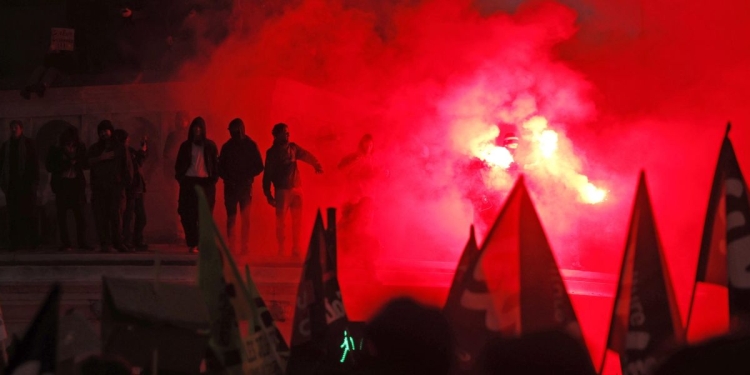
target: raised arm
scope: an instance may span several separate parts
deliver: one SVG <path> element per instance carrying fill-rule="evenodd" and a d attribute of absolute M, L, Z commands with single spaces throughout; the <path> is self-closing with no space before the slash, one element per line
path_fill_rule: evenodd
<path fill-rule="evenodd" d="M 305 150 L 299 146 L 295 144 L 296 159 L 303 161 L 311 165 L 315 168 L 316 173 L 324 173 L 321 165 L 318 161 L 316 157 L 309 152 Z"/>

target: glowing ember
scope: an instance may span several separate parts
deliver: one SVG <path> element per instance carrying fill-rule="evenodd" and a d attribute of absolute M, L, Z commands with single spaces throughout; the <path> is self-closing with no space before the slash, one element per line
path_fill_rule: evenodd
<path fill-rule="evenodd" d="M 512 163 L 513 163 L 514 159 L 509 150 L 504 147 L 497 146 L 492 144 L 486 143 L 480 147 L 478 157 L 482 160 L 486 162 L 492 167 L 496 166 L 505 169 L 509 168 Z"/>
<path fill-rule="evenodd" d="M 588 181 L 587 183 L 578 189 L 581 199 L 584 203 L 595 204 L 599 203 L 604 201 L 607 195 L 607 191 L 603 189 L 597 187 Z"/>
<path fill-rule="evenodd" d="M 556 132 L 552 130 L 547 129 L 542 132 L 539 138 L 539 144 L 540 150 L 542 154 L 545 158 L 549 158 L 553 156 L 558 147 L 558 136 Z"/>

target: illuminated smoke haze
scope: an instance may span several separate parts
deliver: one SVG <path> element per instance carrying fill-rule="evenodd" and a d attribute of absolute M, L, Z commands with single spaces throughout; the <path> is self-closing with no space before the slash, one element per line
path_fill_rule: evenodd
<path fill-rule="evenodd" d="M 354 151 L 362 134 L 371 133 L 375 140 L 374 159 L 382 168 L 367 188 L 375 205 L 371 242 L 380 244 L 373 252 L 376 263 L 397 259 L 456 261 L 474 217 L 466 192 L 473 183 L 463 168 L 482 146 L 506 127 L 515 127 L 523 152 L 532 153 L 535 133 L 522 125 L 541 119 L 557 134 L 557 164 L 526 169 L 531 194 L 560 265 L 610 273 L 618 272 L 639 170 L 646 169 L 651 197 L 683 318 L 686 313 L 712 175 L 726 121 L 734 121 L 731 137 L 747 178 L 750 161 L 750 114 L 746 101 L 750 85 L 750 24 L 745 19 L 750 6 L 741 0 L 712 3 L 609 1 L 523 2 L 517 7 L 497 2 L 471 3 L 467 1 L 376 2 L 354 8 L 339 1 L 303 1 L 267 18 L 251 10 L 239 18 L 246 20 L 221 46 L 205 52 L 203 59 L 184 65 L 183 78 L 198 82 L 194 91 L 175 93 L 177 101 L 208 118 L 210 136 L 222 144 L 228 137 L 225 126 L 233 117 L 242 117 L 252 138 L 264 152 L 271 144 L 270 129 L 275 122 L 288 122 L 293 140 L 319 157 L 326 172 L 315 176 L 309 166 L 300 163 L 305 193 L 305 237 L 309 235 L 315 208 L 332 206 L 341 207 L 354 187 L 337 166 L 342 157 Z M 274 254 L 273 210 L 263 199 L 258 178 L 253 203 L 253 251 Z M 598 204 L 581 203 L 576 187 L 587 181 L 608 191 L 606 200 Z M 510 189 L 512 177 L 497 171 L 479 179 L 501 193 Z M 357 257 L 356 250 L 348 249 L 348 257 Z"/>

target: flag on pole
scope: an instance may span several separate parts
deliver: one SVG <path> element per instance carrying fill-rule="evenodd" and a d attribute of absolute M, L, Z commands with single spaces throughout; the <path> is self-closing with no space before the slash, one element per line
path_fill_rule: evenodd
<path fill-rule="evenodd" d="M 750 329 L 750 201 L 748 197 L 748 188 L 738 162 L 731 142 L 728 136 L 732 124 L 728 124 L 720 152 L 713 180 L 703 232 L 693 293 L 687 320 L 687 329 L 689 329 L 695 301 L 695 293 L 699 283 L 710 283 L 728 288 L 730 323 L 730 329 Z"/>
<path fill-rule="evenodd" d="M 472 364 L 488 339 L 496 334 L 512 337 L 534 332 L 557 330 L 566 332 L 583 343 L 580 327 L 552 252 L 527 190 L 522 175 L 516 183 L 496 221 L 490 230 L 484 243 L 462 277 L 461 284 L 451 292 L 459 295 L 458 303 L 453 306 L 451 296 L 445 310 L 457 335 L 459 370 L 471 371 Z M 472 243 L 471 237 L 466 247 L 470 254 Z"/>
<path fill-rule="evenodd" d="M 285 372 L 289 351 L 287 345 L 273 321 L 253 281 L 249 276 L 249 269 L 246 270 L 247 279 L 243 278 L 212 217 L 206 198 L 200 189 L 196 189 L 199 197 L 200 213 L 200 281 L 212 320 L 212 334 L 210 345 L 213 349 L 220 368 L 223 367 L 228 373 L 261 374 L 281 374 Z M 213 331 L 214 326 L 220 328 L 217 335 Z"/>
<path fill-rule="evenodd" d="M 55 374 L 57 358 L 57 344 L 60 298 L 61 300 L 61 289 L 59 284 L 54 284 L 45 301 L 36 315 L 23 338 L 15 347 L 12 355 L 3 373 L 10 375 L 28 375 Z"/>
<path fill-rule="evenodd" d="M 337 276 L 335 244 L 330 240 L 336 236 L 334 226 L 329 224 L 329 231 L 325 229 L 321 213 L 318 211 L 316 218 L 298 289 L 292 329 L 291 352 L 287 373 L 291 375 L 321 373 L 342 372 L 353 368 L 357 362 L 357 348 L 351 336 L 351 332 Z"/>
<path fill-rule="evenodd" d="M 206 303 L 210 320 L 211 332 L 206 363 L 207 370 L 213 372 L 225 372 L 229 375 L 236 375 L 243 374 L 243 365 L 245 354 L 243 350 L 238 324 L 235 312 L 228 294 L 231 284 L 227 283 L 224 277 L 221 255 L 218 248 L 215 227 L 211 212 L 202 189 L 196 188 L 199 204 L 199 240 L 198 283 Z"/>
<path fill-rule="evenodd" d="M 460 309 L 460 299 L 464 277 L 476 258 L 479 256 L 479 249 L 476 240 L 474 227 L 473 224 L 470 228 L 470 235 L 459 260 L 457 264 L 453 279 L 444 306 L 443 311 L 448 315 L 452 314 L 454 309 Z"/>
<path fill-rule="evenodd" d="M 648 374 L 653 372 L 660 362 L 683 342 L 683 332 L 666 262 L 658 235 L 646 184 L 645 174 L 641 172 L 629 229 L 626 247 L 623 258 L 607 344 L 605 350 L 605 360 L 607 349 L 619 354 L 623 374 Z M 604 359 L 601 364 L 603 369 Z"/>

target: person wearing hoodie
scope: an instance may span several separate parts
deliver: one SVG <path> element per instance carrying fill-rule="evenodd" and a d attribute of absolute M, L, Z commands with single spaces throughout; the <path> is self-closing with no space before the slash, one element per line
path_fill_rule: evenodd
<path fill-rule="evenodd" d="M 268 150 L 266 154 L 266 164 L 263 179 L 263 190 L 269 204 L 276 208 L 276 231 L 279 255 L 284 255 L 285 247 L 285 218 L 287 211 L 291 211 L 292 221 L 292 255 L 296 257 L 300 256 L 300 245 L 302 206 L 302 197 L 300 173 L 296 162 L 300 160 L 312 165 L 317 173 L 323 173 L 322 167 L 318 161 L 313 155 L 296 144 L 289 141 L 289 133 L 288 126 L 283 123 L 278 123 L 273 128 L 274 143 Z M 273 184 L 275 196 L 270 189 Z"/>
<path fill-rule="evenodd" d="M 183 142 L 180 146 L 175 164 L 175 177 L 180 186 L 178 202 L 178 211 L 185 234 L 189 253 L 196 253 L 199 237 L 198 222 L 199 218 L 198 209 L 198 198 L 195 190 L 196 186 L 201 187 L 204 192 L 212 212 L 215 202 L 216 183 L 218 179 L 218 150 L 216 144 L 206 137 L 206 125 L 203 117 L 196 117 L 192 122 L 189 129 L 187 141 Z"/>
<path fill-rule="evenodd" d="M 85 250 L 94 250 L 86 242 L 86 222 L 84 213 L 86 182 L 84 170 L 88 169 L 85 145 L 80 140 L 77 128 L 70 126 L 63 131 L 59 138 L 59 145 L 52 147 L 48 153 L 46 161 L 46 169 L 51 175 L 51 181 L 50 185 L 55 197 L 58 223 L 59 227 L 61 244 L 60 251 L 72 250 L 72 246 L 68 232 L 67 218 L 69 209 L 73 212 L 76 225 L 78 248 Z"/>
<path fill-rule="evenodd" d="M 230 122 L 228 129 L 231 137 L 222 147 L 219 156 L 219 175 L 224 182 L 224 196 L 227 215 L 227 234 L 230 244 L 234 244 L 235 235 L 234 231 L 238 204 L 241 212 L 241 253 L 247 253 L 250 228 L 250 206 L 252 195 L 252 185 L 254 178 L 262 172 L 264 167 L 260 152 L 255 142 L 245 134 L 245 127 L 242 119 L 236 118 Z"/>
<path fill-rule="evenodd" d="M 92 205 L 102 252 L 110 252 L 113 248 L 120 252 L 130 251 L 124 245 L 122 239 L 122 217 L 124 212 L 126 200 L 126 189 L 131 185 L 133 178 L 133 167 L 131 157 L 126 147 L 113 139 L 114 128 L 110 120 L 102 120 L 97 127 L 99 141 L 91 146 L 88 151 L 88 161 L 90 168 L 90 183 L 92 194 Z"/>

